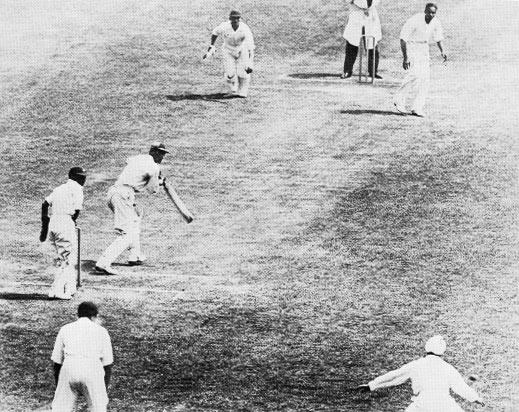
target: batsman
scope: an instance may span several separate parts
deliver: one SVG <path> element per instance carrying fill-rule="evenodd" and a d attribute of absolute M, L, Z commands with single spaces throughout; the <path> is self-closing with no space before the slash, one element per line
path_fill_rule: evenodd
<path fill-rule="evenodd" d="M 245 23 L 240 22 L 241 12 L 234 10 L 230 12 L 229 21 L 222 23 L 213 30 L 210 41 L 210 45 L 206 53 L 203 57 L 204 60 L 212 56 L 216 52 L 215 43 L 219 36 L 223 37 L 222 55 L 224 67 L 225 79 L 229 86 L 232 94 L 237 97 L 246 98 L 248 94 L 251 76 L 253 69 L 254 49 L 255 47 L 252 33 L 249 27 Z"/>
<path fill-rule="evenodd" d="M 116 238 L 103 253 L 97 261 L 95 268 L 99 272 L 111 275 L 119 274 L 111 265 L 125 250 L 129 250 L 128 264 L 132 266 L 142 264 L 146 258 L 141 250 L 140 241 L 140 226 L 143 210 L 136 206 L 135 194 L 145 191 L 156 193 L 160 186 L 164 184 L 165 178 L 161 177 L 160 165 L 168 151 L 163 143 L 156 142 L 151 145 L 148 154 L 141 154 L 128 158 L 127 163 L 121 174 L 115 183 L 109 190 L 107 196 L 108 206 L 114 215 L 114 227 L 116 234 Z"/>

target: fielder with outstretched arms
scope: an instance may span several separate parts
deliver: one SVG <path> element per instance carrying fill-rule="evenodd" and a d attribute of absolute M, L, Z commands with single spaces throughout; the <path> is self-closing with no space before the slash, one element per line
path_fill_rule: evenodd
<path fill-rule="evenodd" d="M 441 359 L 446 349 L 446 343 L 442 336 L 436 335 L 427 341 L 425 346 L 426 356 L 408 363 L 397 369 L 380 376 L 367 383 L 357 387 L 361 391 L 372 391 L 382 388 L 399 385 L 410 379 L 414 396 L 410 405 L 406 408 L 404 412 L 463 412 L 463 410 L 450 395 L 451 390 L 468 401 L 483 405 L 483 401 L 476 391 L 465 382 L 459 372 L 452 365 Z"/>
<path fill-rule="evenodd" d="M 252 33 L 249 27 L 244 23 L 240 21 L 241 17 L 241 13 L 235 10 L 230 12 L 229 21 L 222 23 L 213 30 L 210 41 L 210 45 L 206 53 L 203 57 L 204 60 L 212 56 L 216 52 L 215 42 L 219 36 L 223 37 L 222 55 L 224 68 L 225 79 L 230 87 L 233 96 L 245 98 L 248 96 L 251 74 L 253 70 L 254 49 L 255 47 Z"/>
<path fill-rule="evenodd" d="M 67 182 L 54 189 L 50 195 L 46 197 L 42 204 L 41 213 L 42 226 L 40 233 L 40 241 L 44 242 L 48 237 L 56 252 L 55 265 L 56 271 L 55 278 L 48 295 L 51 298 L 63 299 L 68 300 L 76 293 L 75 256 L 76 235 L 75 224 L 83 205 L 83 186 L 86 180 L 86 171 L 81 167 L 74 167 L 69 170 Z M 49 208 L 52 212 L 49 218 Z"/>

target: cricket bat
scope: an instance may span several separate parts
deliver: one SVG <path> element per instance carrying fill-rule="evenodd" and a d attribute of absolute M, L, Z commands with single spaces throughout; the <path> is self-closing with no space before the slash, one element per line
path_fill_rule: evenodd
<path fill-rule="evenodd" d="M 170 184 L 166 181 L 164 184 L 164 189 L 166 193 L 177 209 L 181 215 L 187 223 L 191 223 L 194 218 L 193 216 L 179 196 Z"/>

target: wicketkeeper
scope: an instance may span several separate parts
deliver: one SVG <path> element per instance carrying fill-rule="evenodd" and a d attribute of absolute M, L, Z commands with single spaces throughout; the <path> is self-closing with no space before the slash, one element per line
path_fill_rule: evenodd
<path fill-rule="evenodd" d="M 80 167 L 72 167 L 68 174 L 68 181 L 54 189 L 50 195 L 43 201 L 41 212 L 42 225 L 40 235 L 40 241 L 44 242 L 48 237 L 56 252 L 55 265 L 56 272 L 54 281 L 49 292 L 49 298 L 70 299 L 76 293 L 75 255 L 77 251 L 75 247 L 77 238 L 76 237 L 75 223 L 83 206 L 83 186 L 86 180 L 86 171 Z M 53 210 L 49 218 L 49 208 Z"/>
<path fill-rule="evenodd" d="M 254 49 L 255 47 L 252 32 L 246 24 L 240 21 L 241 13 L 235 10 L 230 12 L 229 21 L 224 22 L 215 28 L 212 33 L 209 48 L 203 59 L 211 57 L 216 52 L 215 43 L 219 36 L 223 37 L 222 55 L 224 67 L 225 80 L 229 84 L 231 92 L 235 96 L 244 98 L 248 96 L 251 74 L 253 70 Z"/>

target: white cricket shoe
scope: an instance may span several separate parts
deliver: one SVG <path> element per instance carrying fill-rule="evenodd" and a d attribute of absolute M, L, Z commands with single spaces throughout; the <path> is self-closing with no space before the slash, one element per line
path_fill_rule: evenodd
<path fill-rule="evenodd" d="M 408 114 L 409 113 L 405 107 L 401 104 L 397 102 L 394 102 L 394 105 L 396 109 L 399 113 L 406 114 Z"/>

